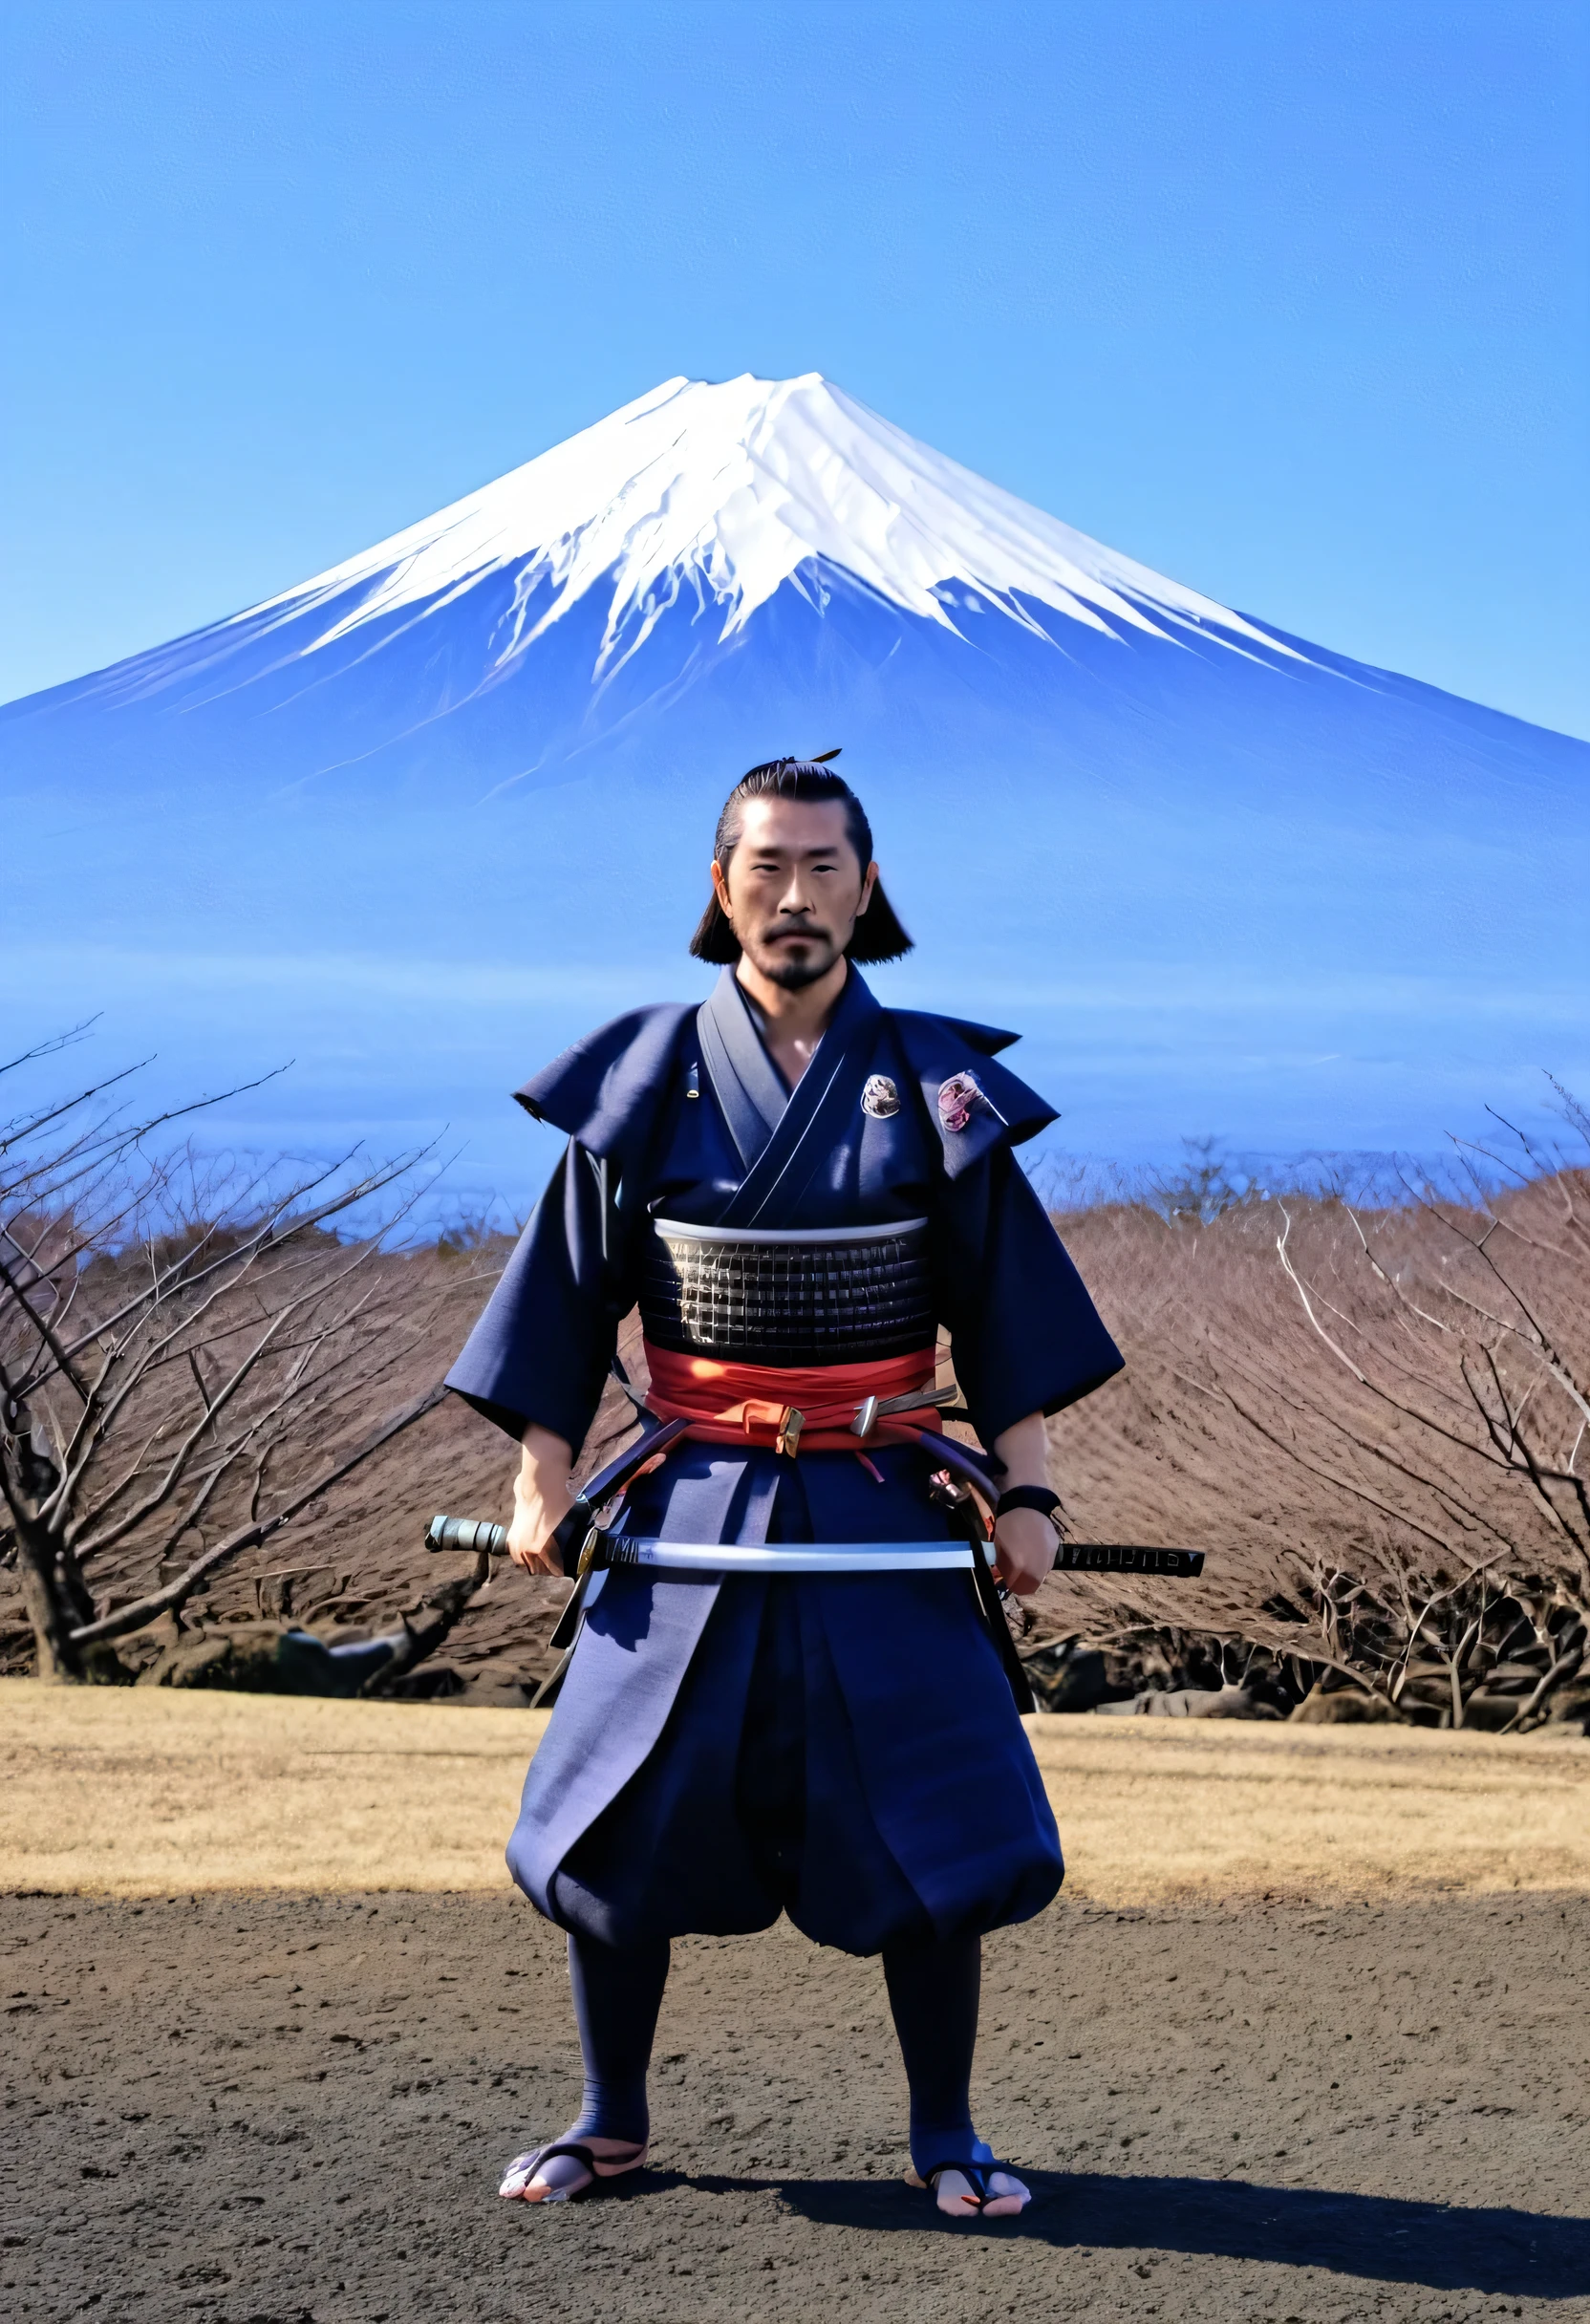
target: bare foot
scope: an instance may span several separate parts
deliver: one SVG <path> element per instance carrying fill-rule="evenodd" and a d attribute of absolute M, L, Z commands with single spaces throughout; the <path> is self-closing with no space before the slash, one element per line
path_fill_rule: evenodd
<path fill-rule="evenodd" d="M 569 2201 L 584 2192 L 597 2179 L 607 2179 L 643 2166 L 648 2145 L 595 2136 L 569 2136 L 520 2155 L 509 2164 L 499 2188 L 500 2197 L 534 2203 Z"/>

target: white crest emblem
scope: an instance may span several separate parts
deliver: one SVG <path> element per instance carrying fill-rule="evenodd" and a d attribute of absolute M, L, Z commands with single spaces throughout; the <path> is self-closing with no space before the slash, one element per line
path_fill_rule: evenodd
<path fill-rule="evenodd" d="M 868 1079 L 863 1091 L 861 1104 L 864 1113 L 872 1118 L 889 1119 L 900 1111 L 900 1101 L 897 1087 L 893 1080 L 886 1075 L 874 1074 Z"/>

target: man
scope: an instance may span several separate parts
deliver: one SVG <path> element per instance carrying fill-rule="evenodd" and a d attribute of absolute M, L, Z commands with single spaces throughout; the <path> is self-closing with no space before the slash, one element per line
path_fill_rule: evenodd
<path fill-rule="evenodd" d="M 757 1931 L 785 1912 L 814 1941 L 881 1958 L 911 2091 L 911 2176 L 956 2219 L 1019 2213 L 1029 2191 L 977 2136 L 968 2104 L 983 1932 L 1042 1911 L 1064 1877 L 1058 1839 L 1012 1690 L 1021 1687 L 986 1560 L 1018 1596 L 1034 1591 L 1055 1559 L 1057 1496 L 1046 1486 L 1044 1419 L 1118 1371 L 1122 1361 L 1010 1150 L 1056 1117 L 994 1057 L 1014 1036 L 878 1004 L 854 964 L 898 958 L 912 946 L 880 886 L 868 819 L 848 785 L 823 763 L 782 760 L 753 769 L 733 790 L 718 825 L 710 902 L 690 949 L 722 972 L 706 1003 L 642 1009 L 590 1036 L 518 1093 L 570 1143 L 449 1384 L 523 1443 L 509 1553 L 530 1571 L 563 1571 L 548 1539 L 574 1504 L 569 1473 L 597 1407 L 622 1317 L 640 1304 L 659 1455 L 630 1482 L 546 1737 L 530 1769 L 507 1861 L 535 1906 L 566 1930 L 587 2079 L 582 2112 L 564 2137 L 515 2160 L 501 2191 L 531 2202 L 565 2200 L 645 2162 L 649 2055 L 674 1935 Z M 949 1330 L 956 1387 L 991 1460 L 942 1435 L 935 1340 Z"/>

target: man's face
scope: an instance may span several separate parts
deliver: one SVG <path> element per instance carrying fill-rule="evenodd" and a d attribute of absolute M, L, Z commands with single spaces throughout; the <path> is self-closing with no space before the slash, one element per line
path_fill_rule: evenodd
<path fill-rule="evenodd" d="M 861 866 L 848 836 L 843 802 L 804 802 L 769 797 L 749 802 L 726 874 L 715 861 L 712 868 L 715 889 L 749 964 L 767 979 L 793 992 L 819 980 L 834 967 L 850 939 L 857 919 L 870 898 L 877 866 Z"/>

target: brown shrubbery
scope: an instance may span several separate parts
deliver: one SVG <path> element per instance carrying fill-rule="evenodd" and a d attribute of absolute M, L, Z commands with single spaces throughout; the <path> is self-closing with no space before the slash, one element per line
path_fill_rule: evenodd
<path fill-rule="evenodd" d="M 1208 1641 L 1256 1644 L 1276 1685 L 1351 1687 L 1426 1721 L 1511 1731 L 1582 1706 L 1590 1689 L 1590 1508 L 1583 1467 L 1590 1400 L 1590 1172 L 1514 1136 L 1454 1188 L 1411 1188 L 1405 1202 L 1366 1211 L 1342 1198 L 1245 1199 L 1212 1218 L 1159 1219 L 1147 1204 L 1095 1210 L 1067 1222 L 1068 1240 L 1129 1353 L 1126 1379 L 1056 1426 L 1057 1451 L 1080 1537 L 1205 1546 L 1212 1552 L 1207 1583 L 1147 1608 L 1113 1607 L 1094 1589 L 1086 1622 L 1124 1651 L 1171 1620 L 1194 1621 Z"/>
<path fill-rule="evenodd" d="M 1364 1207 L 1333 1193 L 1279 1199 L 1230 1181 L 1206 1152 L 1181 1187 L 1088 1206 L 1059 1222 L 1128 1361 L 1127 1374 L 1052 1425 L 1056 1473 L 1077 1539 L 1204 1548 L 1205 1580 L 1173 1585 L 1058 1578 L 1043 1587 L 1027 1647 L 1041 1693 L 1080 1708 L 1104 1696 L 1238 1690 L 1257 1709 L 1360 1705 L 1432 1723 L 1510 1731 L 1589 1711 L 1590 1170 L 1514 1137 L 1444 1190 L 1419 1186 Z M 432 1513 L 505 1516 L 515 1448 L 437 1388 L 510 1245 L 475 1229 L 401 1250 L 382 1232 L 401 1193 L 394 1172 L 261 1176 L 164 1154 L 160 1128 L 109 1113 L 107 1092 L 93 1093 L 0 1139 L 0 1667 L 117 1676 L 172 1649 L 178 1628 L 304 1620 L 352 1638 L 430 1600 L 462 1570 L 421 1547 Z M 442 1692 L 472 1681 L 508 1700 L 545 1676 L 562 1585 L 510 1574 L 476 1597 L 441 1665 L 411 1682 Z M 586 1455 L 590 1468 L 626 1432 L 627 1408 L 611 1394 Z"/>

